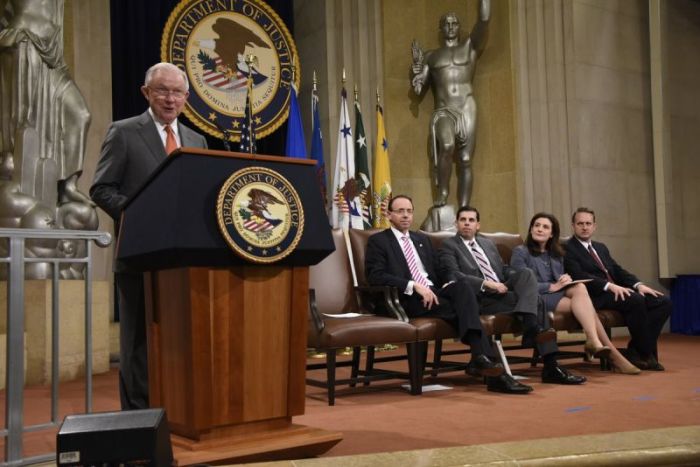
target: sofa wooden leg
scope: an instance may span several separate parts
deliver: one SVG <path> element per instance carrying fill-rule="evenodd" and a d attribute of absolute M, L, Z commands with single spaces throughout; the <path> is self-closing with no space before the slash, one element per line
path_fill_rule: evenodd
<path fill-rule="evenodd" d="M 418 395 L 422 394 L 423 375 L 425 358 L 427 350 L 427 342 L 416 342 L 414 343 L 407 343 L 406 345 L 409 363 L 409 371 L 410 393 L 412 395 Z"/>
<path fill-rule="evenodd" d="M 437 338 L 434 342 L 434 347 L 433 364 L 431 374 L 432 377 L 437 377 L 438 375 L 441 363 L 442 345 L 442 340 Z M 426 352 L 427 355 L 427 349 Z"/>
<path fill-rule="evenodd" d="M 365 376 L 368 377 L 372 375 L 374 371 L 375 352 L 376 350 L 375 346 L 367 346 L 366 353 L 366 369 Z M 364 382 L 364 386 L 368 386 L 370 383 L 369 379 L 365 378 Z"/>
<path fill-rule="evenodd" d="M 336 349 L 328 349 L 326 352 L 326 360 L 327 382 L 328 404 L 329 406 L 333 406 L 335 401 L 335 387 L 336 365 Z"/>

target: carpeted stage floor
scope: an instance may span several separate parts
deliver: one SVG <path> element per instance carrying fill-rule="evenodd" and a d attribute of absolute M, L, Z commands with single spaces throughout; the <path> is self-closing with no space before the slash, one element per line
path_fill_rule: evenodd
<path fill-rule="evenodd" d="M 672 427 L 700 425 L 700 337 L 666 334 L 660 341 L 661 362 L 668 368 L 666 372 L 644 372 L 636 377 L 599 371 L 597 364 L 573 360 L 562 361 L 566 367 L 589 378 L 585 385 L 572 387 L 542 384 L 539 380 L 539 368 L 532 369 L 526 364 L 514 365 L 514 373 L 528 377 L 524 382 L 533 386 L 535 392 L 522 396 L 490 393 L 478 379 L 458 373 L 450 373 L 435 379 L 427 379 L 426 384 L 438 383 L 452 389 L 427 393 L 420 396 L 411 396 L 400 388 L 400 382 L 391 380 L 353 389 L 340 389 L 334 407 L 328 407 L 323 389 L 307 386 L 306 415 L 294 418 L 297 423 L 343 433 L 343 440 L 323 457 L 435 448 L 444 448 L 510 441 L 521 441 L 566 436 L 602 434 Z M 94 377 L 94 411 L 119 410 L 116 369 Z M 25 391 L 26 423 L 46 422 L 50 406 L 47 388 L 30 388 Z M 83 412 L 82 381 L 61 384 L 60 415 Z M 55 430 L 25 434 L 25 456 L 54 451 Z M 625 339 L 617 338 L 617 346 L 624 346 Z"/>
<path fill-rule="evenodd" d="M 307 387 L 306 415 L 295 419 L 299 423 L 342 432 L 343 440 L 325 455 L 330 456 L 466 445 L 578 435 L 596 434 L 700 424 L 700 337 L 668 334 L 660 340 L 660 357 L 667 370 L 663 372 L 643 372 L 639 375 L 623 375 L 600 371 L 597 364 L 574 360 L 561 361 L 567 368 L 588 378 L 587 384 L 578 386 L 543 385 L 539 379 L 540 368 L 531 368 L 526 363 L 512 367 L 514 374 L 528 376 L 524 382 L 535 388 L 529 395 L 510 395 L 488 392 L 479 379 L 453 372 L 426 382 L 450 386 L 450 390 L 431 392 L 412 397 L 400 389 L 395 381 L 382 382 L 375 387 L 344 390 L 336 398 L 336 406 L 328 407 L 323 389 Z M 624 337 L 614 340 L 619 347 L 627 343 Z"/>

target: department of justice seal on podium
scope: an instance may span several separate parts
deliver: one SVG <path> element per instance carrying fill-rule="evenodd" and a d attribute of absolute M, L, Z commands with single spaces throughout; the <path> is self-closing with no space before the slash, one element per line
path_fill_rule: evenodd
<path fill-rule="evenodd" d="M 226 241 L 236 254 L 255 263 L 273 263 L 289 255 L 296 247 L 302 235 L 304 226 L 304 214 L 298 193 L 286 178 L 274 170 L 261 167 L 248 167 L 233 173 L 221 187 L 217 201 L 216 212 L 219 228 Z"/>
<path fill-rule="evenodd" d="M 300 77 L 297 50 L 290 32 L 274 10 L 262 0 L 181 0 L 174 8 L 165 26 L 161 42 L 161 59 L 174 64 L 186 72 L 190 83 L 190 93 L 184 111 L 189 120 L 201 130 L 221 139 L 225 130 L 235 142 L 239 140 L 244 116 L 248 78 L 252 80 L 252 109 L 257 138 L 261 138 L 275 131 L 288 117 L 292 78 L 298 88 Z M 249 67 L 245 60 L 247 54 L 254 55 L 258 60 Z M 293 63 L 296 73 L 292 72 Z"/>

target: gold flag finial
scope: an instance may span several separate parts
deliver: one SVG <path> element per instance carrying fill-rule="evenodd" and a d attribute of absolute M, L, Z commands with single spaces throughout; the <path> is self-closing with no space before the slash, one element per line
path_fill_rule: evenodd
<path fill-rule="evenodd" d="M 355 84 L 354 87 L 354 99 L 357 103 L 358 99 L 358 93 L 357 84 Z"/>
<path fill-rule="evenodd" d="M 378 87 L 376 89 L 376 102 L 379 107 L 380 104 L 380 95 Z"/>
<path fill-rule="evenodd" d="M 313 91 L 317 91 L 317 81 L 316 70 L 314 70 L 313 73 Z"/>
<path fill-rule="evenodd" d="M 345 68 L 343 68 L 342 71 L 342 81 L 341 81 L 344 88 L 346 81 L 346 75 Z"/>

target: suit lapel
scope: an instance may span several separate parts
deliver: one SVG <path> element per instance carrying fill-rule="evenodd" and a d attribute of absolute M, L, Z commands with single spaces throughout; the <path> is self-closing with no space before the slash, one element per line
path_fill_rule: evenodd
<path fill-rule="evenodd" d="M 564 274 L 563 263 L 564 262 L 560 261 L 560 257 L 555 258 L 550 255 L 550 263 L 552 266 L 552 271 L 555 279 L 557 279 L 562 275 Z M 545 274 L 542 274 L 542 277 L 546 277 Z"/>
<path fill-rule="evenodd" d="M 459 251 L 462 255 L 464 259 L 471 267 L 471 268 L 475 270 L 481 275 L 481 270 L 472 255 L 461 236 L 458 234 L 453 238 L 456 243 Z"/>
<path fill-rule="evenodd" d="M 166 157 L 165 149 L 164 147 L 156 126 L 148 111 L 145 111 L 141 116 L 139 123 L 138 133 L 149 150 L 150 155 L 154 158 L 157 163 L 162 162 Z"/>
<path fill-rule="evenodd" d="M 412 277 L 410 270 L 401 246 L 393 231 L 389 227 L 385 232 L 388 241 L 390 245 L 397 262 L 400 266 L 403 271 L 404 277 L 411 279 Z"/>
<path fill-rule="evenodd" d="M 604 272 L 589 252 L 581 243 L 577 238 L 573 237 L 570 241 L 574 241 L 575 242 L 574 246 L 577 250 L 579 255 L 588 265 L 589 270 L 594 270 L 604 274 Z M 595 245 L 593 245 L 594 250 L 595 249 Z"/>
<path fill-rule="evenodd" d="M 504 281 L 503 264 L 500 256 L 496 257 L 493 256 L 491 248 L 486 248 L 482 239 L 477 234 L 476 238 L 477 242 L 486 256 L 490 264 L 491 268 L 496 275 L 498 279 L 502 282 Z"/>
<path fill-rule="evenodd" d="M 181 146 L 186 147 L 184 146 L 194 147 L 198 146 L 197 142 L 192 138 L 192 134 L 188 128 L 178 122 L 178 129 L 181 141 Z"/>

